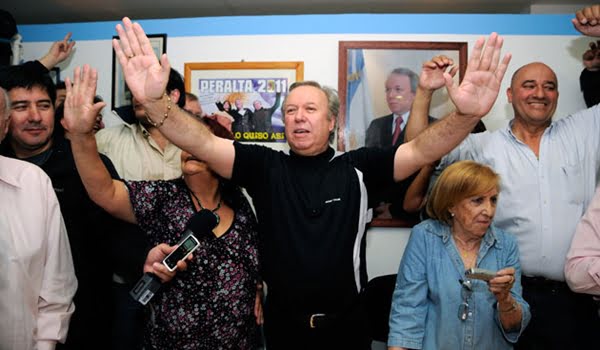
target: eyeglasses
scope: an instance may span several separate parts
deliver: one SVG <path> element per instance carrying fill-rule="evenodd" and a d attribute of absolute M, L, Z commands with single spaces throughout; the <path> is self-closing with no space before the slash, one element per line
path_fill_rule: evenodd
<path fill-rule="evenodd" d="M 473 291 L 472 288 L 472 281 L 469 279 L 464 280 L 460 279 L 458 280 L 462 287 L 461 290 L 461 294 L 463 301 L 459 306 L 458 313 L 458 317 L 461 321 L 465 321 L 468 317 L 470 312 L 469 311 L 469 305 L 468 301 Z"/>

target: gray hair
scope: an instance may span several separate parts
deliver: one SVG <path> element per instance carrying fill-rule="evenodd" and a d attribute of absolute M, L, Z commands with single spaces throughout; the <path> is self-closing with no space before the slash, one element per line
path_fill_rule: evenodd
<path fill-rule="evenodd" d="M 409 78 L 410 82 L 411 92 L 415 93 L 418 86 L 419 78 L 419 77 L 416 73 L 411 70 L 407 68 L 404 68 L 400 67 L 393 70 L 388 74 L 388 78 L 392 75 L 401 75 L 406 76 Z"/>
<path fill-rule="evenodd" d="M 285 106 L 290 92 L 296 88 L 302 86 L 309 86 L 314 87 L 322 91 L 326 95 L 328 104 L 328 115 L 327 113 L 328 120 L 334 120 L 334 127 L 329 135 L 329 143 L 333 143 L 335 135 L 335 131 L 337 127 L 337 116 L 338 118 L 340 104 L 338 95 L 336 90 L 332 88 L 322 85 L 315 81 L 300 81 L 298 82 L 294 82 L 289 88 L 288 93 L 284 99 L 282 104 L 281 109 L 283 116 L 285 116 Z"/>
<path fill-rule="evenodd" d="M 0 93 L 2 94 L 4 102 L 4 110 L 2 111 L 4 114 L 4 118 L 7 119 L 9 118 L 11 107 L 11 102 L 9 97 L 8 94 L 4 88 L 0 87 Z"/>

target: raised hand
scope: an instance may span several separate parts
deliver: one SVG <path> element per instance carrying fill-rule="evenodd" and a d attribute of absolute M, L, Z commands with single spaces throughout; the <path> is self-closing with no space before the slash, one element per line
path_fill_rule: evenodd
<path fill-rule="evenodd" d="M 591 5 L 593 6 L 586 7 L 576 12 L 575 16 L 577 16 L 571 20 L 576 30 L 587 36 L 600 37 L 600 5 Z"/>
<path fill-rule="evenodd" d="M 448 72 L 453 78 L 458 70 L 458 66 L 453 66 L 454 64 L 452 59 L 443 55 L 433 57 L 430 61 L 427 61 L 423 63 L 419 81 L 419 87 L 425 90 L 434 91 L 444 86 L 445 82 L 444 73 L 450 68 Z"/>
<path fill-rule="evenodd" d="M 600 39 L 596 42 L 590 42 L 588 50 L 583 53 L 582 59 L 584 66 L 589 70 L 595 71 L 600 69 Z"/>
<path fill-rule="evenodd" d="M 54 42 L 48 52 L 40 61 L 46 68 L 50 70 L 58 64 L 62 62 L 70 56 L 72 52 L 76 42 L 70 40 L 72 33 L 68 32 L 63 39 L 64 40 Z"/>
<path fill-rule="evenodd" d="M 113 47 L 120 64 L 121 64 L 126 82 L 130 90 L 134 96 L 142 105 L 156 101 L 162 98 L 165 92 L 170 70 L 170 66 L 166 54 L 162 54 L 160 62 L 156 57 L 149 40 L 139 23 L 132 23 L 130 19 L 126 17 L 123 20 L 123 25 L 119 24 L 116 27 L 120 40 L 113 39 Z"/>
<path fill-rule="evenodd" d="M 450 73 L 444 73 L 448 92 L 459 114 L 474 116 L 480 118 L 487 114 L 492 107 L 498 95 L 501 83 L 511 58 L 511 54 L 506 54 L 501 61 L 499 60 L 503 43 L 503 39 L 493 32 L 490 36 L 484 50 L 485 39 L 481 38 L 476 41 L 472 54 L 469 59 L 465 75 L 462 82 L 458 86 L 454 81 Z"/>
<path fill-rule="evenodd" d="M 98 75 L 96 69 L 91 69 L 88 65 L 84 65 L 83 70 L 76 66 L 72 82 L 68 76 L 65 81 L 66 89 L 66 98 L 64 104 L 64 118 L 60 121 L 70 137 L 87 134 L 92 135 L 97 116 L 105 105 L 104 101 L 96 103 L 93 102 L 96 91 Z"/>

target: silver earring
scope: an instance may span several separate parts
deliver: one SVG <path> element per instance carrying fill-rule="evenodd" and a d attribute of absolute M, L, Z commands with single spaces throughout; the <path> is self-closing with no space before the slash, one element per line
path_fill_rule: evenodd
<path fill-rule="evenodd" d="M 450 214 L 452 218 L 453 216 L 454 218 L 455 214 L 451 212 Z"/>

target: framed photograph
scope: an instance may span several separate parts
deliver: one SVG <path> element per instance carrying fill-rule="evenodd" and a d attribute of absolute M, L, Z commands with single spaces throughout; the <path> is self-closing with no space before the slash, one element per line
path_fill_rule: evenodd
<path fill-rule="evenodd" d="M 445 55 L 453 59 L 455 64 L 460 68 L 455 80 L 460 81 L 466 69 L 468 47 L 466 42 L 419 42 L 397 41 L 339 41 L 339 64 L 338 87 L 340 102 L 340 112 L 338 116 L 337 147 L 339 151 L 347 151 L 365 146 L 376 147 L 400 146 L 404 138 L 403 130 L 408 119 L 422 63 L 438 55 Z M 418 215 L 405 213 L 401 208 L 405 193 L 412 179 L 408 179 L 379 194 L 374 194 L 374 219 L 370 225 L 375 226 L 410 227 L 418 221 Z M 435 94 L 431 105 L 430 120 L 442 117 L 452 110 L 453 106 L 444 87 Z"/>
<path fill-rule="evenodd" d="M 60 67 L 55 67 L 49 70 L 49 75 L 55 85 L 59 82 L 61 81 Z"/>
<path fill-rule="evenodd" d="M 127 106 L 132 104 L 131 99 L 132 95 L 127 86 L 122 72 L 122 68 L 117 59 L 113 49 L 112 58 L 112 98 L 111 109 Z M 150 34 L 148 36 L 154 52 L 159 59 L 162 54 L 167 52 L 166 51 L 167 34 Z M 119 39 L 118 36 L 113 36 L 113 39 Z"/>
<path fill-rule="evenodd" d="M 184 63 L 184 78 L 187 92 L 191 92 L 197 96 L 201 105 L 204 115 L 227 114 L 233 122 L 232 131 L 236 140 L 252 142 L 285 142 L 283 120 L 280 107 L 288 92 L 289 86 L 294 82 L 303 80 L 304 68 L 303 62 L 215 62 L 211 63 Z"/>

